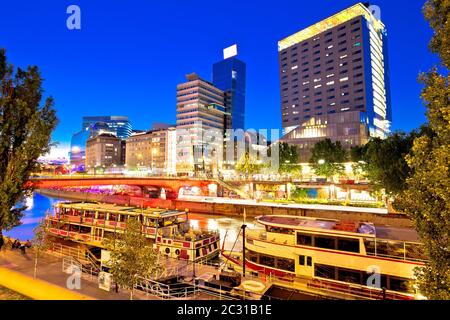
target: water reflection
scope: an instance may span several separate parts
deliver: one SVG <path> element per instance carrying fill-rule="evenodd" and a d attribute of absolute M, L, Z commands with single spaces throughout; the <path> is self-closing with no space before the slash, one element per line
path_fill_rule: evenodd
<path fill-rule="evenodd" d="M 33 238 L 33 230 L 38 224 L 40 220 L 44 217 L 47 210 L 51 210 L 52 206 L 59 202 L 63 199 L 50 198 L 36 193 L 31 197 L 27 198 L 25 201 L 25 205 L 27 206 L 27 210 L 24 211 L 24 216 L 21 221 L 23 222 L 20 226 L 16 227 L 9 231 L 4 232 L 5 235 L 10 237 L 19 239 L 23 241 Z"/>

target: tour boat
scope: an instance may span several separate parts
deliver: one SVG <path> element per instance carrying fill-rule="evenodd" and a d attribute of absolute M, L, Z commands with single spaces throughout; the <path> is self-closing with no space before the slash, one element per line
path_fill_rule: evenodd
<path fill-rule="evenodd" d="M 263 275 L 273 281 L 283 283 L 290 287 L 300 288 L 334 297 L 346 298 L 391 299 L 413 299 L 421 297 L 414 286 L 414 269 L 423 267 L 426 259 L 423 246 L 419 241 L 417 234 L 413 229 L 375 226 L 371 223 L 357 222 L 346 222 L 337 220 L 281 215 L 265 215 L 256 217 L 256 221 L 265 228 L 258 230 L 246 230 L 245 245 L 245 265 L 247 270 L 258 276 Z M 240 259 L 225 256 L 236 265 L 243 265 Z"/>
<path fill-rule="evenodd" d="M 91 247 L 104 248 L 106 238 L 114 239 L 115 233 L 122 233 L 126 226 L 127 220 L 132 217 L 136 218 L 142 223 L 142 232 L 153 246 L 158 249 L 159 253 L 168 257 L 192 261 L 207 260 L 216 257 L 220 252 L 220 237 L 218 231 L 194 231 L 189 227 L 188 212 L 173 210 L 124 206 L 91 202 L 62 202 L 54 205 L 54 214 L 46 216 L 47 234 L 77 243 L 81 243 Z"/>

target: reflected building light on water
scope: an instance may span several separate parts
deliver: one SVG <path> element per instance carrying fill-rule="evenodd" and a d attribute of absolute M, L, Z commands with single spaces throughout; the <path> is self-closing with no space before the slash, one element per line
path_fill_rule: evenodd
<path fill-rule="evenodd" d="M 208 219 L 208 224 L 207 226 L 208 230 L 212 230 L 214 231 L 219 229 L 219 225 L 217 221 L 213 219 Z"/>
<path fill-rule="evenodd" d="M 29 210 L 33 209 L 34 205 L 34 200 L 33 196 L 30 196 L 25 199 L 25 205 L 27 208 L 27 210 Z"/>
<path fill-rule="evenodd" d="M 192 220 L 191 218 L 190 223 L 190 227 L 195 230 L 198 230 L 199 228 L 199 221 L 197 220 Z"/>

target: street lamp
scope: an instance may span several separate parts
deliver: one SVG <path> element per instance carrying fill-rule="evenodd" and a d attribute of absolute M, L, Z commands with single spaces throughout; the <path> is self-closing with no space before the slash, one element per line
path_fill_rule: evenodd
<path fill-rule="evenodd" d="M 320 159 L 319 161 L 318 159 L 318 164 L 321 165 L 325 164 L 325 160 L 324 159 Z"/>

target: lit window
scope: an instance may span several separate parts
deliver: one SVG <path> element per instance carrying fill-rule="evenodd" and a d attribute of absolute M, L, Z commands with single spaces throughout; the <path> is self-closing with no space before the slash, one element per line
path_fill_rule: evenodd
<path fill-rule="evenodd" d="M 334 73 L 330 74 L 329 74 L 325 77 L 329 78 L 334 76 Z"/>
<path fill-rule="evenodd" d="M 298 68 L 298 66 L 296 65 L 292 67 L 291 70 L 294 70 Z"/>
<path fill-rule="evenodd" d="M 327 86 L 332 85 L 336 82 L 333 81 L 329 81 L 331 82 L 327 82 L 326 86 L 327 84 Z"/>
<path fill-rule="evenodd" d="M 320 84 L 315 86 L 314 85 L 314 89 L 316 89 L 322 87 L 322 85 Z"/>
<path fill-rule="evenodd" d="M 321 78 L 318 78 L 314 79 L 314 81 L 315 83 L 321 81 Z"/>
<path fill-rule="evenodd" d="M 345 78 L 341 78 L 340 81 L 341 82 L 348 81 L 348 77 L 343 77 Z"/>
<path fill-rule="evenodd" d="M 346 54 L 341 56 L 340 55 L 340 59 L 343 59 L 347 57 L 349 55 Z"/>

